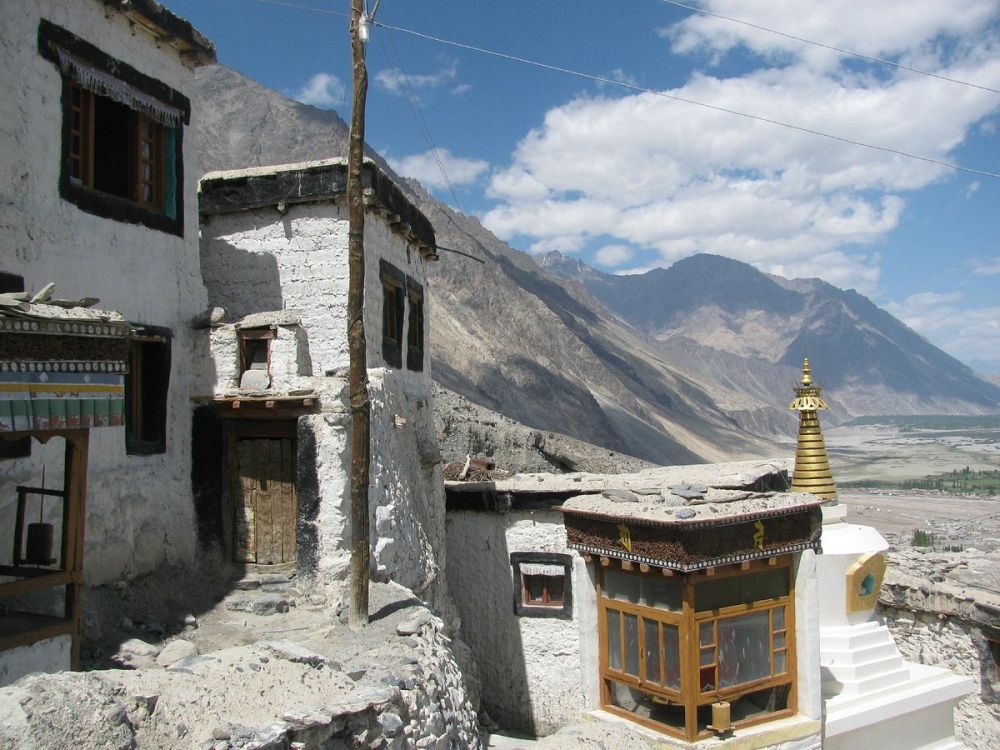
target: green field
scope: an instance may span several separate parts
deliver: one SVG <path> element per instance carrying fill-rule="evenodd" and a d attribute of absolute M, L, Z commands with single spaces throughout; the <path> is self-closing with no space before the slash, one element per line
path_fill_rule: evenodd
<path fill-rule="evenodd" d="M 901 430 L 949 430 L 956 431 L 979 430 L 1000 430 L 1000 415 L 959 416 L 953 415 L 884 415 L 859 417 L 843 424 L 843 426 L 860 426 L 883 425 L 896 427 Z"/>
<path fill-rule="evenodd" d="M 907 490 L 913 489 L 938 490 L 956 494 L 975 494 L 1000 495 L 1000 470 L 975 471 L 966 466 L 962 469 L 956 469 L 951 472 L 927 476 L 923 478 L 898 481 L 868 480 L 841 483 L 843 487 L 869 487 L 873 488 Z"/>

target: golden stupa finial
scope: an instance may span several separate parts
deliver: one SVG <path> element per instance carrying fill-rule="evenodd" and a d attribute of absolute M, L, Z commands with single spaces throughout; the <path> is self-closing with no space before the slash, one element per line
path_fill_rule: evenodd
<path fill-rule="evenodd" d="M 800 387 L 794 389 L 796 396 L 788 408 L 799 412 L 799 426 L 795 464 L 793 472 L 791 491 L 796 492 L 806 492 L 831 500 L 837 498 L 837 492 L 830 468 L 817 412 L 828 408 L 820 394 L 822 389 L 813 385 L 809 361 L 806 357 L 803 366 L 803 373 Z"/>

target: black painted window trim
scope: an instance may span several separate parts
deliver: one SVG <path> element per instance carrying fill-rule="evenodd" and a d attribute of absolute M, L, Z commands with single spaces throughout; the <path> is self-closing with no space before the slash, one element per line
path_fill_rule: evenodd
<path fill-rule="evenodd" d="M 183 127 L 174 128 L 175 216 L 171 217 L 144 207 L 127 199 L 105 193 L 74 183 L 71 179 L 71 140 L 68 124 L 71 119 L 71 80 L 62 75 L 61 115 L 62 133 L 59 186 L 60 196 L 90 214 L 123 222 L 139 224 L 180 237 L 184 237 L 184 214 Z M 188 98 L 165 84 L 140 72 L 65 29 L 42 18 L 38 31 L 38 46 L 40 55 L 60 68 L 56 49 L 60 47 L 100 70 L 181 111 L 183 125 L 189 125 L 191 106 Z"/>
<path fill-rule="evenodd" d="M 530 617 L 572 619 L 573 604 L 572 599 L 572 555 L 562 553 L 529 552 L 511 552 L 510 556 L 513 578 L 513 592 L 514 614 L 520 617 Z M 563 567 L 563 600 L 561 606 L 541 605 L 531 605 L 524 602 L 523 582 L 521 568 L 525 564 L 534 564 L 557 565 Z"/>
<path fill-rule="evenodd" d="M 423 371 L 424 365 L 424 351 L 423 347 L 425 314 L 425 300 L 422 285 L 411 278 L 406 277 L 409 312 L 407 327 L 407 369 L 417 372 Z"/>
<path fill-rule="evenodd" d="M 382 335 L 382 353 L 383 359 L 388 366 L 398 369 L 402 367 L 404 299 L 406 284 L 406 277 L 404 273 L 383 259 L 380 259 L 380 278 L 383 286 Z M 388 335 L 390 319 L 394 324 L 397 338 L 392 338 Z"/>
<path fill-rule="evenodd" d="M 172 348 L 173 332 L 170 328 L 140 324 L 132 324 L 141 330 L 141 335 L 135 337 L 130 346 L 159 344 L 165 347 L 162 360 L 166 370 L 165 385 L 157 395 L 158 402 L 149 408 L 156 408 L 162 412 L 163 420 L 157 435 L 151 439 L 145 439 L 133 434 L 133 426 L 130 417 L 133 413 L 134 401 L 136 397 L 134 373 L 130 371 L 125 378 L 125 439 L 127 455 L 146 456 L 166 453 L 167 447 L 166 435 L 169 418 L 169 403 L 170 371 L 172 367 Z M 154 339 L 163 340 L 158 342 Z"/>

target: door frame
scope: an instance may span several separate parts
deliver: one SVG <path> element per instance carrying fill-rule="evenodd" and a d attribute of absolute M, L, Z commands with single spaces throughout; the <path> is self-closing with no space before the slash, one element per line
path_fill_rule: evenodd
<path fill-rule="evenodd" d="M 298 536 L 298 491 L 297 418 L 293 417 L 286 419 L 262 420 L 225 420 L 225 481 L 224 485 L 222 522 L 223 528 L 224 552 L 227 561 L 231 564 L 248 568 L 257 567 L 255 563 L 242 562 L 234 560 L 235 544 L 234 536 L 236 496 L 239 488 L 237 444 L 240 439 L 268 438 L 291 439 L 293 460 L 293 483 L 296 495 L 296 550 L 301 545 Z M 297 568 L 297 558 L 294 562 L 260 566 L 271 570 L 287 567 Z"/>

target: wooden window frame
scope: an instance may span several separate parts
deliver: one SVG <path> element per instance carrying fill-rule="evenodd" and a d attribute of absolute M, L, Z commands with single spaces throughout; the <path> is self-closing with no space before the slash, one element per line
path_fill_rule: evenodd
<path fill-rule="evenodd" d="M 398 369 L 402 368 L 403 327 L 406 281 L 405 274 L 383 259 L 380 259 L 380 278 L 383 290 L 382 301 L 382 356 L 387 366 Z"/>
<path fill-rule="evenodd" d="M 411 278 L 407 277 L 407 293 L 408 307 L 407 330 L 407 369 L 417 372 L 424 371 L 424 332 L 425 319 L 424 308 L 425 302 L 423 286 Z"/>
<path fill-rule="evenodd" d="M 139 224 L 182 237 L 184 233 L 184 215 L 183 126 L 190 123 L 190 100 L 162 82 L 143 74 L 65 29 L 42 18 L 38 31 L 38 49 L 40 54 L 56 66 L 62 80 L 62 141 L 59 186 L 60 196 L 87 213 L 128 223 Z M 130 107 L 130 141 L 124 149 L 129 155 L 129 193 L 126 197 L 95 188 L 95 98 L 110 99 L 81 87 L 60 69 L 59 50 L 64 51 L 104 74 L 121 82 L 142 95 L 158 101 L 179 113 L 180 122 L 176 127 L 163 124 Z M 140 135 L 149 132 L 151 148 L 147 160 Z M 148 178 L 144 175 L 144 164 L 150 167 Z"/>
<path fill-rule="evenodd" d="M 125 380 L 125 426 L 126 454 L 131 455 L 152 455 L 166 453 L 167 422 L 169 417 L 169 397 L 172 332 L 167 328 L 142 325 L 143 335 L 130 337 L 129 370 Z M 165 368 L 165 373 L 161 378 L 162 385 L 152 397 L 156 401 L 151 403 L 144 378 L 142 353 L 145 346 L 163 347 L 159 353 L 160 365 Z M 148 423 L 154 416 L 159 423 L 153 435 L 148 428 Z"/>
<path fill-rule="evenodd" d="M 572 619 L 572 555 L 562 553 L 530 552 L 515 552 L 510 554 L 513 582 L 513 598 L 515 615 L 522 617 L 547 617 L 565 619 Z M 529 573 L 522 572 L 522 566 L 527 566 L 532 564 L 562 567 L 562 597 L 558 600 L 550 596 L 548 583 L 546 583 L 541 601 L 531 598 L 527 589 L 525 577 L 535 577 Z M 546 575 L 538 577 L 551 578 L 557 577 Z"/>
<path fill-rule="evenodd" d="M 271 375 L 271 364 L 272 342 L 276 337 L 276 330 L 272 328 L 262 328 L 258 329 L 241 329 L 237 331 L 239 350 L 239 369 L 238 380 L 242 379 L 243 374 L 250 369 L 249 350 L 248 342 L 254 342 L 263 341 L 266 349 L 266 360 L 268 377 Z"/>
<path fill-rule="evenodd" d="M 794 583 L 791 556 L 786 556 L 683 575 L 668 570 L 644 566 L 647 570 L 635 571 L 631 563 L 621 563 L 621 571 L 641 576 L 680 576 L 683 593 L 683 610 L 676 612 L 609 598 L 604 595 L 604 570 L 619 562 L 605 558 L 601 560 L 597 582 L 599 631 L 601 705 L 605 710 L 675 737 L 691 741 L 712 737 L 712 731 L 698 727 L 698 709 L 720 700 L 732 701 L 751 693 L 788 685 L 789 690 L 786 707 L 766 714 L 756 714 L 746 719 L 733 721 L 733 728 L 745 727 L 794 715 L 797 709 L 797 674 L 794 605 Z M 724 688 L 718 688 L 718 622 L 737 616 L 762 611 L 768 611 L 770 662 L 770 673 L 767 677 Z M 699 612 L 695 612 L 695 588 L 698 584 L 733 576 L 743 576 L 776 568 L 785 570 L 788 577 L 788 595 Z M 679 690 L 665 686 L 662 626 L 658 631 L 660 643 L 659 683 L 648 679 L 645 643 L 646 620 L 677 627 L 680 671 Z M 683 705 L 685 714 L 684 730 L 636 714 L 612 704 L 609 681 L 619 682 L 647 694 L 656 702 Z M 715 668 L 715 689 L 701 690 L 701 645 L 699 634 L 702 624 L 712 624 L 714 639 L 708 647 L 714 649 L 713 662 L 703 666 Z M 625 632 L 625 614 L 637 617 L 639 675 L 626 673 Z M 609 610 L 619 611 L 620 669 L 610 669 L 607 627 Z M 775 674 L 775 653 L 785 653 L 785 671 Z M 784 628 L 776 628 L 774 611 L 784 607 Z M 784 646 L 775 647 L 775 635 L 784 635 Z"/>

